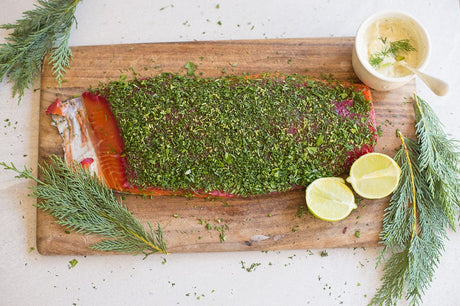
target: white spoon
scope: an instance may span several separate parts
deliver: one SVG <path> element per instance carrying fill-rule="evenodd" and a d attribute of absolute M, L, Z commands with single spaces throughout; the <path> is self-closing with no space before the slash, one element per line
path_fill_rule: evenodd
<path fill-rule="evenodd" d="M 410 66 L 404 61 L 398 61 L 399 64 L 412 72 L 420 78 L 436 95 L 441 96 L 446 95 L 449 89 L 449 85 L 445 82 L 439 79 L 432 76 L 426 74 Z"/>

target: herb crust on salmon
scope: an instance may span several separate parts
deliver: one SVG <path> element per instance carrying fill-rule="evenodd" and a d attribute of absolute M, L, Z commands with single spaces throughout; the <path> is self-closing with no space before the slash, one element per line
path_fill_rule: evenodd
<path fill-rule="evenodd" d="M 253 76 L 228 76 L 217 78 L 204 78 L 167 74 L 161 74 L 151 78 L 114 81 L 102 84 L 72 101 L 80 101 L 86 111 L 90 138 L 95 141 L 101 177 L 117 177 L 103 180 L 113 189 L 140 194 L 188 194 L 224 196 L 247 196 L 281 192 L 306 186 L 316 178 L 339 175 L 348 170 L 353 161 L 363 154 L 373 151 L 377 137 L 374 112 L 369 89 L 361 85 L 348 85 L 329 81 L 315 80 L 299 75 L 268 74 Z M 71 122 L 61 110 L 56 111 L 56 102 L 49 107 L 49 113 L 54 114 L 55 119 Z M 65 102 L 60 102 L 59 109 L 65 108 Z"/>

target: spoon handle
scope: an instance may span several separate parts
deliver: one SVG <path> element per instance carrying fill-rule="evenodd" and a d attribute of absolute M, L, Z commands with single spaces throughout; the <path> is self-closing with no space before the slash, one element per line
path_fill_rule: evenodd
<path fill-rule="evenodd" d="M 431 89 L 436 95 L 441 96 L 446 95 L 449 90 L 449 85 L 445 82 L 439 79 L 416 70 L 415 74 Z"/>
<path fill-rule="evenodd" d="M 418 70 L 413 68 L 403 61 L 399 62 L 401 64 L 420 78 L 436 95 L 441 96 L 446 95 L 449 90 L 449 84 L 435 77 L 426 74 Z"/>

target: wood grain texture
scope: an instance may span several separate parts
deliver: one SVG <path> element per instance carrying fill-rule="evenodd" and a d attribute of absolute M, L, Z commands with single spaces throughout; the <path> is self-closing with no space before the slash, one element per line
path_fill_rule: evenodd
<path fill-rule="evenodd" d="M 287 39 L 232 41 L 142 44 L 74 47 L 71 68 L 66 75 L 66 81 L 59 86 L 47 65 L 42 73 L 39 142 L 39 163 L 45 162 L 50 154 L 63 155 L 60 136 L 45 113 L 46 108 L 57 98 L 65 100 L 101 82 L 119 79 L 121 75 L 133 76 L 133 70 L 142 78 L 162 72 L 186 73 L 184 66 L 189 60 L 198 66 L 196 74 L 206 77 L 216 77 L 225 74 L 254 74 L 268 72 L 295 73 L 318 77 L 328 73 L 342 81 L 358 82 L 351 65 L 351 54 L 354 38 L 317 38 L 313 39 Z M 388 199 L 360 201 L 358 208 L 345 220 L 333 223 L 318 220 L 307 213 L 298 217 L 299 207 L 305 207 L 304 191 L 292 191 L 284 193 L 250 198 L 206 199 L 178 197 L 156 197 L 149 199 L 136 196 L 127 196 L 124 202 L 132 213 L 143 222 L 160 223 L 164 231 L 168 251 L 172 253 L 296 249 L 373 246 L 377 244 L 383 216 Z M 406 103 L 415 91 L 414 81 L 401 88 L 390 92 L 372 92 L 376 114 L 377 125 L 381 127 L 383 134 L 379 139 L 376 151 L 394 155 L 400 142 L 395 136 L 396 128 L 409 137 L 414 135 L 414 115 L 411 103 Z M 39 252 L 46 255 L 61 254 L 85 255 L 90 254 L 101 254 L 87 248 L 101 239 L 91 235 L 69 234 L 49 216 L 38 210 L 37 217 L 37 244 Z M 220 228 L 224 229 L 225 243 L 219 238 Z M 360 231 L 359 238 L 355 236 L 355 231 Z"/>

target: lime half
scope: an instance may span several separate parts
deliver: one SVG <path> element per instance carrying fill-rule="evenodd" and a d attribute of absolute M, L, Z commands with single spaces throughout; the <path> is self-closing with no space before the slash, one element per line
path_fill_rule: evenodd
<path fill-rule="evenodd" d="M 363 155 L 354 162 L 350 170 L 350 176 L 346 179 L 352 186 L 356 193 L 364 198 L 371 199 L 377 199 L 386 197 L 394 191 L 397 187 L 399 182 L 401 170 L 397 163 L 389 156 L 381 153 L 374 153 L 376 152 Z"/>
<path fill-rule="evenodd" d="M 357 208 L 352 190 L 346 185 L 344 179 L 336 177 L 329 177 L 327 178 L 319 178 L 312 182 L 306 189 L 306 202 L 309 209 L 312 214 L 320 219 L 327 221 L 338 221 L 347 217 L 353 209 Z"/>

